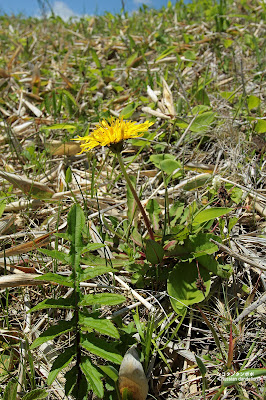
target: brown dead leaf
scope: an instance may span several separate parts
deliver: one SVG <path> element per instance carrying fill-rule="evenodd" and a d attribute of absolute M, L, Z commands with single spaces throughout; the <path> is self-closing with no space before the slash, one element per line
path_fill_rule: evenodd
<path fill-rule="evenodd" d="M 20 44 L 15 51 L 13 55 L 9 61 L 7 65 L 8 70 L 9 72 L 12 68 L 13 63 L 19 54 L 21 50 L 22 52 L 23 48 Z"/>
<path fill-rule="evenodd" d="M 4 251 L 0 252 L 0 257 L 9 257 L 26 253 L 30 251 L 35 250 L 40 247 L 47 245 L 50 241 L 51 236 L 56 232 L 54 231 L 47 233 L 37 238 L 26 243 L 25 243 L 9 248 Z"/>
<path fill-rule="evenodd" d="M 10 173 L 6 172 L 0 171 L 0 176 L 1 176 L 8 181 L 18 188 L 24 193 L 38 199 L 44 199 L 51 198 L 54 193 L 55 192 L 46 185 L 42 184 L 41 183 L 32 181 L 25 177 Z"/>
<path fill-rule="evenodd" d="M 75 155 L 81 152 L 81 148 L 79 142 L 75 141 L 76 142 L 69 142 L 63 143 L 59 141 L 51 141 L 48 146 L 48 150 L 51 154 L 55 156 L 59 156 L 63 155 L 70 156 Z"/>
<path fill-rule="evenodd" d="M 168 112 L 166 112 L 172 116 L 175 116 L 176 114 L 175 108 L 174 105 L 172 93 L 167 83 L 164 79 L 162 76 L 163 90 L 163 102 Z"/>

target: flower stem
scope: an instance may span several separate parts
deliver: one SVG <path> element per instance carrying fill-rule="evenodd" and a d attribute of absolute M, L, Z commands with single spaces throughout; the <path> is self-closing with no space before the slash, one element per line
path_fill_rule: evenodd
<path fill-rule="evenodd" d="M 126 169 L 124 165 L 123 160 L 120 153 L 118 151 L 117 154 L 117 158 L 119 162 L 121 170 L 132 193 L 137 204 L 142 215 L 146 226 L 149 233 L 150 238 L 153 240 L 154 240 L 154 234 L 151 228 L 151 225 L 146 213 L 137 194 L 135 189 L 132 184 L 130 179 L 126 171 Z"/>

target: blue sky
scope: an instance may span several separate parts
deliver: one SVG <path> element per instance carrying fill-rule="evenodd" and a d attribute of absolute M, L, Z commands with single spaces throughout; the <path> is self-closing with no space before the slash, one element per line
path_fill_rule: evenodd
<path fill-rule="evenodd" d="M 122 0 L 54 0 L 50 0 L 49 2 L 53 8 L 55 14 L 59 15 L 63 18 L 66 18 L 75 15 L 79 16 L 85 14 L 93 15 L 94 14 L 102 14 L 106 11 L 113 13 L 121 12 L 122 4 Z M 23 0 L 0 0 L 0 16 L 4 13 L 9 14 L 15 14 L 22 13 L 27 16 L 35 16 L 40 15 L 39 3 L 46 3 L 45 0 Z M 138 9 L 141 5 L 143 3 L 151 7 L 158 8 L 168 4 L 168 0 L 124 0 L 125 8 L 128 12 Z M 171 2 L 175 4 L 175 1 Z"/>

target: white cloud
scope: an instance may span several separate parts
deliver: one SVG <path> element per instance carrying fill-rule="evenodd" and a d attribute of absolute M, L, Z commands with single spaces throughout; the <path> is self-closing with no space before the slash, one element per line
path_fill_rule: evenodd
<path fill-rule="evenodd" d="M 62 1 L 55 1 L 52 7 L 53 11 L 53 12 L 56 16 L 60 16 L 64 21 L 67 21 L 69 18 L 74 17 L 78 18 L 81 16 L 79 15 L 74 13 L 74 11 L 66 4 Z M 47 16 L 49 17 L 51 15 L 50 11 Z"/>

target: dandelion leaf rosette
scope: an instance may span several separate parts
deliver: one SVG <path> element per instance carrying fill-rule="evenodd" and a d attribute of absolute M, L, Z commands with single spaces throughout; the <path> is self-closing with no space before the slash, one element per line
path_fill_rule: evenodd
<path fill-rule="evenodd" d="M 191 262 L 177 263 L 169 275 L 167 286 L 168 292 L 173 309 L 179 314 L 183 312 L 185 308 L 197 303 L 199 303 L 204 300 L 209 293 L 211 284 L 210 277 L 210 273 L 206 269 L 199 265 L 198 268 L 196 262 Z M 203 283 L 204 287 L 203 291 L 198 289 L 198 284 L 199 280 Z"/>

